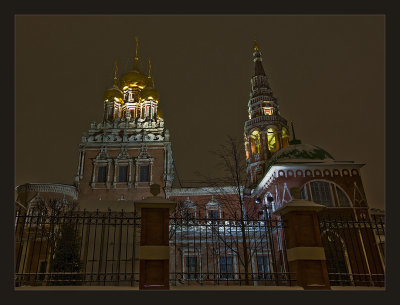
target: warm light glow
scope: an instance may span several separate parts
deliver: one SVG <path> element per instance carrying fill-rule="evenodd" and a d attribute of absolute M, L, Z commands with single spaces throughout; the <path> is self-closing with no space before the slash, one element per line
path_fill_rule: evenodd
<path fill-rule="evenodd" d="M 267 132 L 268 138 L 268 146 L 269 150 L 273 152 L 277 150 L 276 145 L 276 135 L 274 129 L 270 128 L 269 128 Z"/>
<path fill-rule="evenodd" d="M 289 137 L 287 129 L 284 126 L 282 129 L 282 141 L 283 147 L 285 147 L 289 145 Z"/>
<path fill-rule="evenodd" d="M 256 130 L 254 131 L 253 131 L 250 137 L 252 146 L 251 144 L 252 153 L 255 154 L 259 154 L 260 152 L 260 135 L 258 131 Z"/>
<path fill-rule="evenodd" d="M 264 115 L 272 115 L 272 107 L 264 107 Z"/>

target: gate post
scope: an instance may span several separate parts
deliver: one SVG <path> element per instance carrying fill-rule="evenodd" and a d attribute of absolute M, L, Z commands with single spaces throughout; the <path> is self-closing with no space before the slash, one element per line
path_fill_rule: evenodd
<path fill-rule="evenodd" d="M 142 200 L 134 202 L 139 217 L 141 217 L 141 230 L 140 237 L 139 258 L 140 262 L 139 269 L 139 290 L 169 290 L 169 258 L 170 254 L 169 247 L 169 216 L 170 212 L 175 206 L 175 202 L 157 196 L 160 192 L 160 186 L 153 184 L 150 190 L 154 197 L 148 197 Z"/>
<path fill-rule="evenodd" d="M 289 270 L 295 273 L 297 284 L 305 289 L 330 289 L 330 284 L 327 269 L 325 253 L 322 243 L 317 213 L 326 207 L 313 202 L 300 199 L 294 199 L 283 206 L 274 212 L 275 215 L 281 216 L 282 220 L 286 221 L 288 225 L 284 228 L 287 251 L 287 258 L 289 265 Z"/>

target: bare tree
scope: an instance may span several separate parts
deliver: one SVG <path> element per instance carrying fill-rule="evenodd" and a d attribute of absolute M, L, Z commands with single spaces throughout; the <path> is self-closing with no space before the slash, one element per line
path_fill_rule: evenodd
<path fill-rule="evenodd" d="M 22 242 L 24 234 L 31 235 L 33 234 L 35 238 L 40 237 L 40 245 L 45 241 L 47 242 L 46 250 L 50 271 L 53 269 L 55 255 L 57 250 L 57 245 L 61 243 L 62 239 L 61 233 L 68 226 L 72 228 L 70 223 L 66 223 L 66 219 L 71 219 L 72 214 L 77 206 L 77 201 L 70 201 L 64 198 L 60 198 L 46 199 L 36 195 L 27 205 L 27 209 L 23 206 L 19 206 L 16 221 L 16 238 L 19 238 Z M 19 264 L 26 262 L 17 258 L 16 263 L 17 263 L 16 270 L 19 270 Z M 22 249 L 20 246 L 20 252 Z"/>
<path fill-rule="evenodd" d="M 217 158 L 219 168 L 221 173 L 219 177 L 211 177 L 202 175 L 208 185 L 212 187 L 215 191 L 214 197 L 220 204 L 226 218 L 232 220 L 229 225 L 228 230 L 224 230 L 223 235 L 216 226 L 213 231 L 219 242 L 221 242 L 236 255 L 240 264 L 244 268 L 245 283 L 249 285 L 250 277 L 251 260 L 259 244 L 266 237 L 259 234 L 256 236 L 254 232 L 251 234 L 252 221 L 255 220 L 258 214 L 258 207 L 246 199 L 244 192 L 247 182 L 246 167 L 247 167 L 244 150 L 244 143 L 241 141 L 228 136 L 226 140 L 216 151 L 212 152 Z"/>

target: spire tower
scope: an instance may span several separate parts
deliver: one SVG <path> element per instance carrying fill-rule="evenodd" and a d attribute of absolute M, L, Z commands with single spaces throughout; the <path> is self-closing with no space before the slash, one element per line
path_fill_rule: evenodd
<path fill-rule="evenodd" d="M 244 125 L 244 132 L 247 163 L 247 172 L 249 176 L 249 185 L 256 184 L 262 178 L 267 167 L 268 161 L 275 152 L 289 144 L 289 135 L 287 122 L 280 114 L 277 100 L 274 96 L 262 63 L 262 54 L 259 46 L 256 40 L 254 40 L 253 51 L 254 73 L 251 78 L 251 88 L 248 109 L 249 118 Z"/>

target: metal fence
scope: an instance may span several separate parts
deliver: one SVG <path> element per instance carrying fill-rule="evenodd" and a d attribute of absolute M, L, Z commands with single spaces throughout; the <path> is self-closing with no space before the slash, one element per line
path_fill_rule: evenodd
<path fill-rule="evenodd" d="M 202 218 L 200 214 L 195 218 L 191 215 L 184 217 L 170 217 L 170 283 L 177 286 L 182 285 L 292 285 L 295 281 L 295 275 L 289 271 L 286 258 L 283 228 L 284 224 L 280 221 L 267 219 L 263 220 L 246 220 L 223 218 L 216 218 L 212 219 Z"/>
<path fill-rule="evenodd" d="M 120 212 L 88 212 L 84 211 L 78 212 L 61 213 L 52 211 L 32 209 L 27 214 L 22 208 L 16 212 L 15 229 L 15 286 L 58 285 L 113 285 L 134 286 L 138 284 L 139 276 L 139 270 L 135 263 L 135 247 L 140 235 L 140 219 L 134 213 Z"/>
<path fill-rule="evenodd" d="M 15 228 L 15 286 L 63 285 L 112 286 L 137 286 L 139 282 L 139 260 L 137 256 L 140 239 L 140 219 L 134 212 L 99 212 L 76 211 L 65 213 L 36 209 L 30 209 L 27 214 L 23 209 L 16 211 Z M 170 284 L 175 286 L 186 285 L 295 285 L 295 275 L 288 267 L 284 234 L 285 223 L 268 218 L 259 220 L 246 220 L 223 218 L 206 218 L 199 215 L 174 216 L 170 218 Z M 332 286 L 377 286 L 381 287 L 385 285 L 385 258 L 384 254 L 385 224 L 382 217 L 369 216 L 361 220 L 356 220 L 351 216 L 324 216 L 319 219 L 322 242 L 324 247 L 329 277 Z"/>
<path fill-rule="evenodd" d="M 329 278 L 331 286 L 374 286 L 383 287 L 385 284 L 385 260 L 384 253 L 385 231 L 385 224 L 383 218 L 373 215 L 360 220 L 355 220 L 354 216 L 330 216 L 320 217 L 320 226 L 321 236 L 325 252 Z"/>

